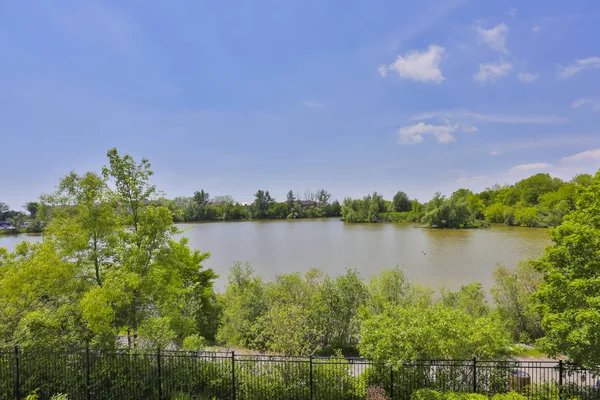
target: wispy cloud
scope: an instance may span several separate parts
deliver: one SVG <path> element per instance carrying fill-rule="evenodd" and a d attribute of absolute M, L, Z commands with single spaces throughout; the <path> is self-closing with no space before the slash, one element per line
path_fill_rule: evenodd
<path fill-rule="evenodd" d="M 515 8 L 510 8 L 507 13 L 511 18 L 514 18 L 517 14 L 517 9 Z"/>
<path fill-rule="evenodd" d="M 455 120 L 474 120 L 499 123 L 513 123 L 536 124 L 551 124 L 562 123 L 568 121 L 564 118 L 553 116 L 539 116 L 509 115 L 487 114 L 472 112 L 465 110 L 452 110 L 450 111 L 441 111 L 427 112 L 412 116 L 409 119 L 413 121 L 419 120 L 436 119 L 443 119 L 445 118 Z"/>
<path fill-rule="evenodd" d="M 479 40 L 484 43 L 491 48 L 506 54 L 509 52 L 506 48 L 506 38 L 509 29 L 507 25 L 502 23 L 490 29 L 485 29 L 479 25 L 476 26 L 475 29 L 478 35 Z"/>
<path fill-rule="evenodd" d="M 272 121 L 280 122 L 284 122 L 285 121 L 281 118 L 271 115 L 265 115 L 265 118 Z"/>
<path fill-rule="evenodd" d="M 512 69 L 512 65 L 505 62 L 495 64 L 481 64 L 478 72 L 473 75 L 474 80 L 478 81 L 482 83 L 492 82 L 496 82 L 497 79 L 502 77 L 508 75 Z"/>
<path fill-rule="evenodd" d="M 539 25 L 534 25 L 532 28 L 532 32 L 535 33 L 539 33 L 541 29 L 541 26 Z"/>
<path fill-rule="evenodd" d="M 310 108 L 323 108 L 325 105 L 322 103 L 310 100 L 302 100 L 304 101 L 300 101 L 300 103 Z"/>
<path fill-rule="evenodd" d="M 561 66 L 560 68 L 559 75 L 560 78 L 567 78 L 577 74 L 583 71 L 593 69 L 600 68 L 600 57 L 588 57 L 590 58 L 581 59 L 577 60 L 573 63 L 565 67 Z"/>
<path fill-rule="evenodd" d="M 442 47 L 436 45 L 432 45 L 424 52 L 414 51 L 410 52 L 403 56 L 398 56 L 394 63 L 388 66 L 388 70 L 397 72 L 400 77 L 420 82 L 430 82 L 440 84 L 445 80 L 440 68 L 440 64 L 445 51 Z M 385 76 L 380 67 L 379 71 L 382 76 Z"/>
<path fill-rule="evenodd" d="M 378 69 L 379 74 L 383 77 L 385 78 L 387 75 L 387 67 L 385 65 L 381 65 Z"/>
<path fill-rule="evenodd" d="M 538 79 L 539 75 L 531 73 L 519 73 L 518 75 L 518 79 L 522 82 L 526 83 L 530 83 L 533 82 Z"/>
<path fill-rule="evenodd" d="M 585 151 L 574 155 L 562 158 L 562 162 L 568 163 L 586 161 L 596 160 L 600 160 L 600 149 L 595 149 L 591 150 Z"/>
<path fill-rule="evenodd" d="M 406 126 L 399 128 L 399 138 L 398 142 L 401 144 L 415 144 L 423 142 L 423 135 L 434 135 L 437 139 L 439 143 L 447 144 L 455 141 L 455 138 L 450 134 L 460 128 L 456 125 L 454 126 L 444 125 L 430 125 L 420 122 L 414 125 Z"/>
<path fill-rule="evenodd" d="M 592 99 L 579 99 L 572 104 L 572 108 L 579 108 L 585 104 L 589 104 L 592 108 L 592 109 L 596 111 L 600 111 L 600 101 L 599 101 Z"/>
<path fill-rule="evenodd" d="M 489 154 L 493 156 L 497 156 L 503 154 L 499 151 L 495 150 L 493 152 L 492 150 Z"/>
<path fill-rule="evenodd" d="M 513 167 L 508 171 L 511 172 L 520 172 L 527 171 L 542 170 L 547 169 L 551 167 L 551 164 L 547 163 L 537 162 L 538 163 L 523 164 Z"/>

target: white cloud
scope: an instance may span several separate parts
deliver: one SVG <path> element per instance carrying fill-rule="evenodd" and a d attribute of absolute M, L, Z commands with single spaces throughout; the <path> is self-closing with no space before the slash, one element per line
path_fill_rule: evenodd
<path fill-rule="evenodd" d="M 547 169 L 551 167 L 551 164 L 537 162 L 539 163 L 524 164 L 518 165 L 510 169 L 509 172 L 519 172 L 536 170 L 540 170 Z"/>
<path fill-rule="evenodd" d="M 568 121 L 564 118 L 553 116 L 538 116 L 508 115 L 486 114 L 471 112 L 467 110 L 451 110 L 449 111 L 438 111 L 423 113 L 416 115 L 414 115 L 409 118 L 411 121 L 432 119 L 471 120 L 500 123 L 522 123 L 545 124 L 554 124 Z"/>
<path fill-rule="evenodd" d="M 600 160 L 600 149 L 593 149 L 595 150 L 590 150 L 586 151 L 570 156 L 562 158 L 562 162 L 568 163 L 575 162 L 595 160 Z"/>
<path fill-rule="evenodd" d="M 403 78 L 410 79 L 422 82 L 431 82 L 440 84 L 445 80 L 440 69 L 440 63 L 445 51 L 442 47 L 435 45 L 430 45 L 428 50 L 423 52 L 415 51 L 410 52 L 403 56 L 398 56 L 395 62 L 390 65 L 388 69 L 395 71 Z"/>
<path fill-rule="evenodd" d="M 534 33 L 538 33 L 540 31 L 541 27 L 540 25 L 535 25 L 534 27 L 533 25 L 532 32 Z"/>
<path fill-rule="evenodd" d="M 499 78 L 507 75 L 512 69 L 512 65 L 508 63 L 503 62 L 498 64 L 480 64 L 479 72 L 473 75 L 473 78 L 477 81 L 484 83 L 489 81 L 494 82 Z"/>
<path fill-rule="evenodd" d="M 590 58 L 576 60 L 575 62 L 570 65 L 566 67 L 560 67 L 559 77 L 564 79 L 572 76 L 585 70 L 591 69 L 600 68 L 600 57 L 588 57 Z"/>
<path fill-rule="evenodd" d="M 531 73 L 519 73 L 518 75 L 518 79 L 522 82 L 526 83 L 530 83 L 536 80 L 539 76 L 539 75 Z"/>
<path fill-rule="evenodd" d="M 476 126 L 472 125 L 463 125 L 462 127 L 462 131 L 465 132 L 469 133 L 473 133 L 478 131 L 478 129 Z"/>
<path fill-rule="evenodd" d="M 450 134 L 458 129 L 457 125 L 453 126 L 447 125 L 430 125 L 420 122 L 414 125 L 401 127 L 398 132 L 399 136 L 398 142 L 401 144 L 415 144 L 420 143 L 424 140 L 423 135 L 431 134 L 435 136 L 439 143 L 447 144 L 455 141 L 455 138 Z"/>
<path fill-rule="evenodd" d="M 480 40 L 491 48 L 506 54 L 509 52 L 506 48 L 506 38 L 509 29 L 507 25 L 502 23 L 495 27 L 487 30 L 483 28 L 479 25 L 475 28 L 477 33 Z"/>
<path fill-rule="evenodd" d="M 511 8 L 507 13 L 510 17 L 514 18 L 517 14 L 517 9 L 515 8 Z"/>
<path fill-rule="evenodd" d="M 598 111 L 600 111 L 600 101 L 595 100 L 591 99 L 579 99 L 572 104 L 572 108 L 578 108 L 586 104 L 590 104 L 593 110 Z"/>
<path fill-rule="evenodd" d="M 385 78 L 387 75 L 387 67 L 385 65 L 381 65 L 378 69 L 379 74 L 383 77 Z"/>
<path fill-rule="evenodd" d="M 499 151 L 495 150 L 493 152 L 492 150 L 489 154 L 493 156 L 497 156 L 503 154 Z"/>
<path fill-rule="evenodd" d="M 308 107 L 313 108 L 320 108 L 324 107 L 324 104 L 309 100 L 302 100 L 304 101 L 300 101 L 300 103 Z"/>

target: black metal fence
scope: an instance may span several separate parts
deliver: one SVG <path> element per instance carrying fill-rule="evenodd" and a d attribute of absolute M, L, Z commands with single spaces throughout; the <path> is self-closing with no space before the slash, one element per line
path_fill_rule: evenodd
<path fill-rule="evenodd" d="M 370 391 L 384 392 L 388 399 L 409 399 L 414 391 L 425 388 L 446 391 L 478 393 L 489 395 L 514 391 L 536 400 L 575 399 L 600 399 L 598 376 L 591 371 L 561 362 L 483 361 L 474 359 L 466 361 L 446 360 L 421 361 L 394 368 L 377 364 L 369 360 L 354 358 L 295 357 L 256 355 L 238 355 L 233 352 L 222 353 L 208 352 L 108 352 L 88 350 L 61 352 L 16 349 L 0 353 L 0 400 L 23 399 L 36 390 L 40 400 L 48 399 L 59 393 L 67 394 L 69 399 L 117 399 L 121 400 L 134 399 L 200 399 L 295 399 L 299 400 L 328 399 L 365 399 Z"/>

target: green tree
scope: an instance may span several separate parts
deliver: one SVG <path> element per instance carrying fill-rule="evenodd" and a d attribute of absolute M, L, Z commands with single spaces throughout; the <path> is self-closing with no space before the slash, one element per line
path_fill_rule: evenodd
<path fill-rule="evenodd" d="M 317 191 L 316 195 L 318 206 L 322 208 L 326 207 L 329 203 L 329 199 L 331 198 L 331 194 L 326 191 L 327 190 L 321 189 Z"/>
<path fill-rule="evenodd" d="M 396 194 L 393 198 L 392 204 L 393 206 L 393 211 L 398 212 L 412 211 L 412 204 L 408 197 L 406 193 L 400 191 L 396 193 Z"/>
<path fill-rule="evenodd" d="M 37 217 L 37 213 L 40 206 L 38 202 L 27 202 L 24 208 L 29 212 L 29 216 L 33 219 L 35 219 Z"/>
<path fill-rule="evenodd" d="M 526 261 L 521 263 L 517 269 L 512 270 L 505 267 L 499 267 L 494 272 L 494 284 L 491 291 L 496 307 L 498 313 L 502 322 L 511 333 L 513 340 L 523 342 L 528 342 L 534 339 L 541 337 L 543 333 L 541 329 L 539 316 L 532 307 L 531 295 L 535 292 L 541 280 L 541 274 L 534 269 L 532 263 Z"/>
<path fill-rule="evenodd" d="M 81 344 L 85 341 L 86 334 L 78 307 L 84 286 L 78 278 L 78 269 L 75 263 L 65 261 L 51 239 L 46 239 L 41 243 L 32 244 L 25 241 L 18 245 L 13 253 L 0 252 L 0 347 L 11 346 L 31 346 L 59 348 Z"/>
<path fill-rule="evenodd" d="M 288 210 L 288 214 L 291 213 L 294 207 L 296 200 L 296 199 L 292 190 L 290 190 L 287 194 L 286 205 L 287 203 Z"/>
<path fill-rule="evenodd" d="M 388 306 L 381 314 L 371 314 L 365 317 L 361 326 L 359 349 L 363 356 L 375 359 L 376 362 L 400 366 L 406 362 L 421 359 L 468 359 L 474 357 L 493 359 L 505 357 L 510 354 L 510 342 L 505 332 L 489 318 L 476 318 L 456 309 L 436 305 L 431 307 L 414 307 Z"/>
<path fill-rule="evenodd" d="M 229 276 L 229 283 L 224 293 L 219 296 L 223 309 L 218 332 L 216 338 L 219 343 L 252 348 L 256 339 L 256 333 L 253 328 L 256 322 L 267 310 L 265 295 L 265 285 L 260 277 L 256 275 L 248 263 L 244 264 L 237 262 L 231 268 Z"/>
<path fill-rule="evenodd" d="M 347 270 L 345 274 L 332 280 L 326 277 L 321 288 L 321 294 L 319 302 L 323 304 L 325 308 L 324 335 L 324 344 L 333 346 L 335 348 L 347 348 L 356 344 L 358 340 L 359 322 L 357 318 L 359 310 L 367 301 L 369 294 L 366 286 L 355 270 Z"/>
<path fill-rule="evenodd" d="M 600 261 L 600 170 L 594 177 L 591 185 L 587 187 L 580 186 L 576 209 L 565 216 L 562 224 L 550 232 L 554 245 L 546 249 L 544 256 L 535 262 L 535 266 L 543 275 L 543 279 L 534 295 L 538 310 L 542 317 L 542 326 L 546 334 L 543 343 L 551 355 L 563 353 L 576 361 L 585 365 L 595 365 L 600 357 Z"/>
<path fill-rule="evenodd" d="M 51 221 L 46 228 L 45 236 L 55 241 L 63 256 L 76 261 L 83 273 L 82 277 L 101 286 L 106 270 L 112 265 L 116 255 L 115 251 L 118 241 L 119 224 L 117 211 L 111 202 L 110 193 L 106 178 L 90 172 L 80 176 L 73 172 L 61 180 L 57 190 L 54 194 L 42 197 L 43 208 L 46 215 Z"/>
<path fill-rule="evenodd" d="M 483 317 L 489 315 L 489 307 L 486 300 L 486 294 L 481 283 L 479 282 L 472 282 L 467 285 L 463 285 L 458 291 L 454 292 L 442 290 L 442 304 L 447 307 L 452 308 L 456 308 L 473 317 Z"/>
<path fill-rule="evenodd" d="M 258 190 L 255 195 L 255 200 L 253 206 L 254 216 L 259 219 L 267 218 L 269 208 L 275 203 L 274 199 L 270 196 L 269 191 Z"/>

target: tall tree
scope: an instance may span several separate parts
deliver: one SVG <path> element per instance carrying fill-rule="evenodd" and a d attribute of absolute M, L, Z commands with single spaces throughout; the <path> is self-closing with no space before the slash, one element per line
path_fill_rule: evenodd
<path fill-rule="evenodd" d="M 546 249 L 544 256 L 534 263 L 543 274 L 543 279 L 533 296 L 542 317 L 542 326 L 546 334 L 543 341 L 551 355 L 565 354 L 577 362 L 587 365 L 594 365 L 600 358 L 600 170 L 595 176 L 589 187 L 580 186 L 576 209 L 565 216 L 562 224 L 550 232 L 554 245 Z"/>
<path fill-rule="evenodd" d="M 270 206 L 274 203 L 274 199 L 272 199 L 268 191 L 258 190 L 255 195 L 255 200 L 253 204 L 255 216 L 259 219 L 266 218 L 268 214 L 268 210 Z"/>
<path fill-rule="evenodd" d="M 331 194 L 326 191 L 327 190 L 321 189 L 319 191 L 318 189 L 316 196 L 319 207 L 323 207 L 327 206 L 331 197 Z"/>
<path fill-rule="evenodd" d="M 37 202 L 27 202 L 24 208 L 28 211 L 31 218 L 34 219 L 36 218 L 39 207 L 39 203 Z"/>
<path fill-rule="evenodd" d="M 110 201 L 110 191 L 105 177 L 90 172 L 80 176 L 73 172 L 61 180 L 57 190 L 54 194 L 42 197 L 43 209 L 46 218 L 51 220 L 45 231 L 46 237 L 55 241 L 63 256 L 75 260 L 82 269 L 84 276 L 101 286 L 106 269 L 112 264 L 116 254 L 115 250 L 118 239 L 118 216 L 115 208 Z"/>
<path fill-rule="evenodd" d="M 198 192 L 198 191 L 194 192 L 193 198 L 196 203 L 201 207 L 202 207 L 206 206 L 209 202 L 210 200 L 210 196 L 208 192 L 205 192 L 202 188 L 202 190 Z"/>
<path fill-rule="evenodd" d="M 412 204 L 406 193 L 400 191 L 396 193 L 396 194 L 393 198 L 392 205 L 393 203 L 393 211 L 400 212 L 402 212 L 411 211 L 412 207 Z"/>
<path fill-rule="evenodd" d="M 293 209 L 295 204 L 296 198 L 292 190 L 290 190 L 287 194 L 286 202 L 288 209 L 288 213 L 290 213 Z"/>

